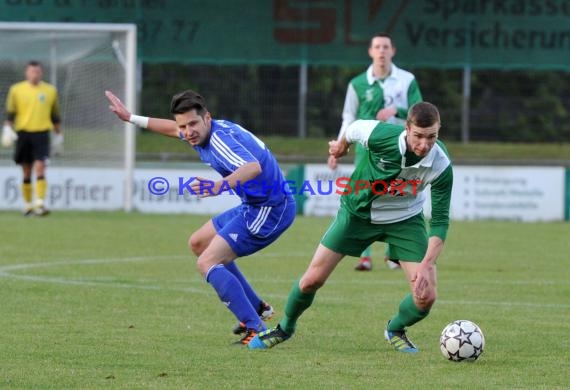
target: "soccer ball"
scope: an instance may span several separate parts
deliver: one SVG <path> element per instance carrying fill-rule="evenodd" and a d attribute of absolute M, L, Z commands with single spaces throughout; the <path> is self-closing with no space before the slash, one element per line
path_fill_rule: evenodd
<path fill-rule="evenodd" d="M 468 320 L 457 320 L 447 325 L 442 331 L 440 339 L 440 350 L 446 359 L 457 362 L 464 361 L 468 361 L 472 362 L 478 359 L 484 349 L 485 342 L 483 333 L 479 327 L 474 323 Z"/>

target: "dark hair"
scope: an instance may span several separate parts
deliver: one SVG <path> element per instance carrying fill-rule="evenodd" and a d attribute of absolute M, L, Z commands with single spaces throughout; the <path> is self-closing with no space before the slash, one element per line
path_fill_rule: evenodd
<path fill-rule="evenodd" d="M 27 67 L 42 67 L 42 66 L 41 62 L 34 60 L 32 60 L 28 62 Z"/>
<path fill-rule="evenodd" d="M 372 42 L 374 38 L 386 38 L 390 39 L 391 44 L 394 48 L 395 46 L 394 41 L 391 36 L 387 33 L 383 32 L 377 32 L 370 38 L 369 47 L 373 46 L 372 45 Z"/>
<path fill-rule="evenodd" d="M 424 128 L 430 127 L 436 124 L 436 123 L 441 124 L 439 112 L 436 106 L 428 102 L 419 102 L 410 107 L 408 112 L 407 121 L 408 124 L 412 124 L 419 127 Z"/>
<path fill-rule="evenodd" d="M 206 104 L 205 99 L 201 95 L 194 91 L 190 90 L 187 90 L 174 95 L 171 101 L 170 110 L 171 114 L 183 114 L 196 109 L 196 113 L 200 116 L 204 116 L 208 110 Z"/>

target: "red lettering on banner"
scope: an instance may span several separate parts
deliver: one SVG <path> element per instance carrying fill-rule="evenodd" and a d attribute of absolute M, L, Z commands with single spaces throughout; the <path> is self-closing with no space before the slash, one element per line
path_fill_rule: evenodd
<path fill-rule="evenodd" d="M 361 1 L 346 0 L 344 1 L 345 7 L 344 17 L 345 25 L 344 31 L 345 33 L 344 40 L 347 45 L 357 45 L 368 44 L 370 36 L 365 39 L 354 39 L 352 33 L 353 15 L 352 11 L 354 7 L 362 7 Z M 408 0 L 401 0 L 396 10 L 389 17 L 388 21 L 384 27 L 380 26 L 372 28 L 372 32 L 384 32 L 390 34 L 394 28 L 402 13 L 408 5 L 410 1 Z M 367 24 L 374 24 L 376 16 L 380 14 L 386 2 L 383 0 L 368 0 Z"/>
<path fill-rule="evenodd" d="M 336 35 L 336 27 L 337 21 L 334 1 L 328 1 L 328 7 L 320 6 L 324 1 L 306 0 L 273 0 L 273 21 L 296 25 L 293 27 L 279 27 L 275 28 L 273 34 L 276 40 L 283 43 L 290 44 L 308 43 L 309 44 L 321 44 L 328 43 L 334 40 Z M 294 3 L 300 4 L 304 7 L 296 7 Z M 318 3 L 319 6 L 314 6 L 310 3 Z M 317 27 L 307 27 L 307 25 Z"/>

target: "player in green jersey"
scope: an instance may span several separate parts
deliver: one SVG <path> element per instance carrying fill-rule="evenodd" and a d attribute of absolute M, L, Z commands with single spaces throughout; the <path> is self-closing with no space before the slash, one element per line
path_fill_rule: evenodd
<path fill-rule="evenodd" d="M 436 274 L 436 262 L 443 248 L 449 224 L 449 211 L 453 178 L 451 161 L 443 143 L 438 140 L 440 117 L 436 106 L 426 102 L 420 102 L 410 108 L 405 126 L 394 125 L 374 120 L 358 120 L 351 124 L 340 139 L 329 143 L 329 153 L 337 158 L 346 154 L 350 145 L 356 143 L 367 149 L 366 158 L 359 163 L 345 189 L 337 215 L 325 233 L 308 268 L 300 280 L 296 281 L 286 303 L 284 316 L 276 327 L 258 334 L 247 346 L 251 349 L 267 349 L 290 338 L 295 331 L 298 318 L 311 305 L 317 290 L 322 287 L 337 265 L 346 255 L 357 256 L 366 247 L 377 241 L 382 241 L 390 245 L 391 252 L 398 258 L 411 290 L 400 303 L 398 311 L 388 322 L 385 331 L 385 337 L 398 352 L 417 352 L 418 348 L 407 338 L 406 328 L 425 318 L 436 300 L 437 279 Z M 426 186 L 431 186 L 432 216 L 428 233 L 422 212 Z"/>
<path fill-rule="evenodd" d="M 396 48 L 390 35 L 383 33 L 376 33 L 371 37 L 367 55 L 372 59 L 372 64 L 362 73 L 351 80 L 348 86 L 342 116 L 342 124 L 339 133 L 339 138 L 351 123 L 358 119 L 375 119 L 389 123 L 404 125 L 409 107 L 423 100 L 419 86 L 413 74 L 396 66 L 392 61 L 396 53 Z M 368 271 L 372 269 L 371 250 L 369 246 L 359 255 L 360 259 L 355 269 L 361 271 Z M 355 166 L 365 157 L 366 150 L 358 144 L 355 147 Z M 387 247 L 385 260 L 388 267 L 394 269 L 399 267 L 398 263 L 389 259 L 396 259 Z M 329 168 L 335 169 L 337 165 L 337 159 L 331 155 L 328 161 Z"/>

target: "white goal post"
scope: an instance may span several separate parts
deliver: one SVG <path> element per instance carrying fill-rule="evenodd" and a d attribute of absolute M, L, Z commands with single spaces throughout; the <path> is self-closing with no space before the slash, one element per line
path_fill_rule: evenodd
<path fill-rule="evenodd" d="M 63 129 L 65 137 L 64 152 L 51 160 L 51 167 L 115 168 L 111 172 L 123 172 L 122 210 L 131 211 L 134 177 L 135 151 L 135 126 L 128 123 L 123 124 L 108 109 L 109 105 L 103 91 L 112 90 L 125 104 L 131 112 L 136 112 L 137 30 L 135 24 L 0 22 L 0 99 L 2 118 L 4 118 L 6 96 L 11 84 L 23 80 L 25 65 L 32 60 L 41 62 L 44 69 L 44 80 L 56 86 L 59 97 Z M 0 153 L 0 165 L 5 165 L 12 159 L 12 151 L 4 148 Z"/>

